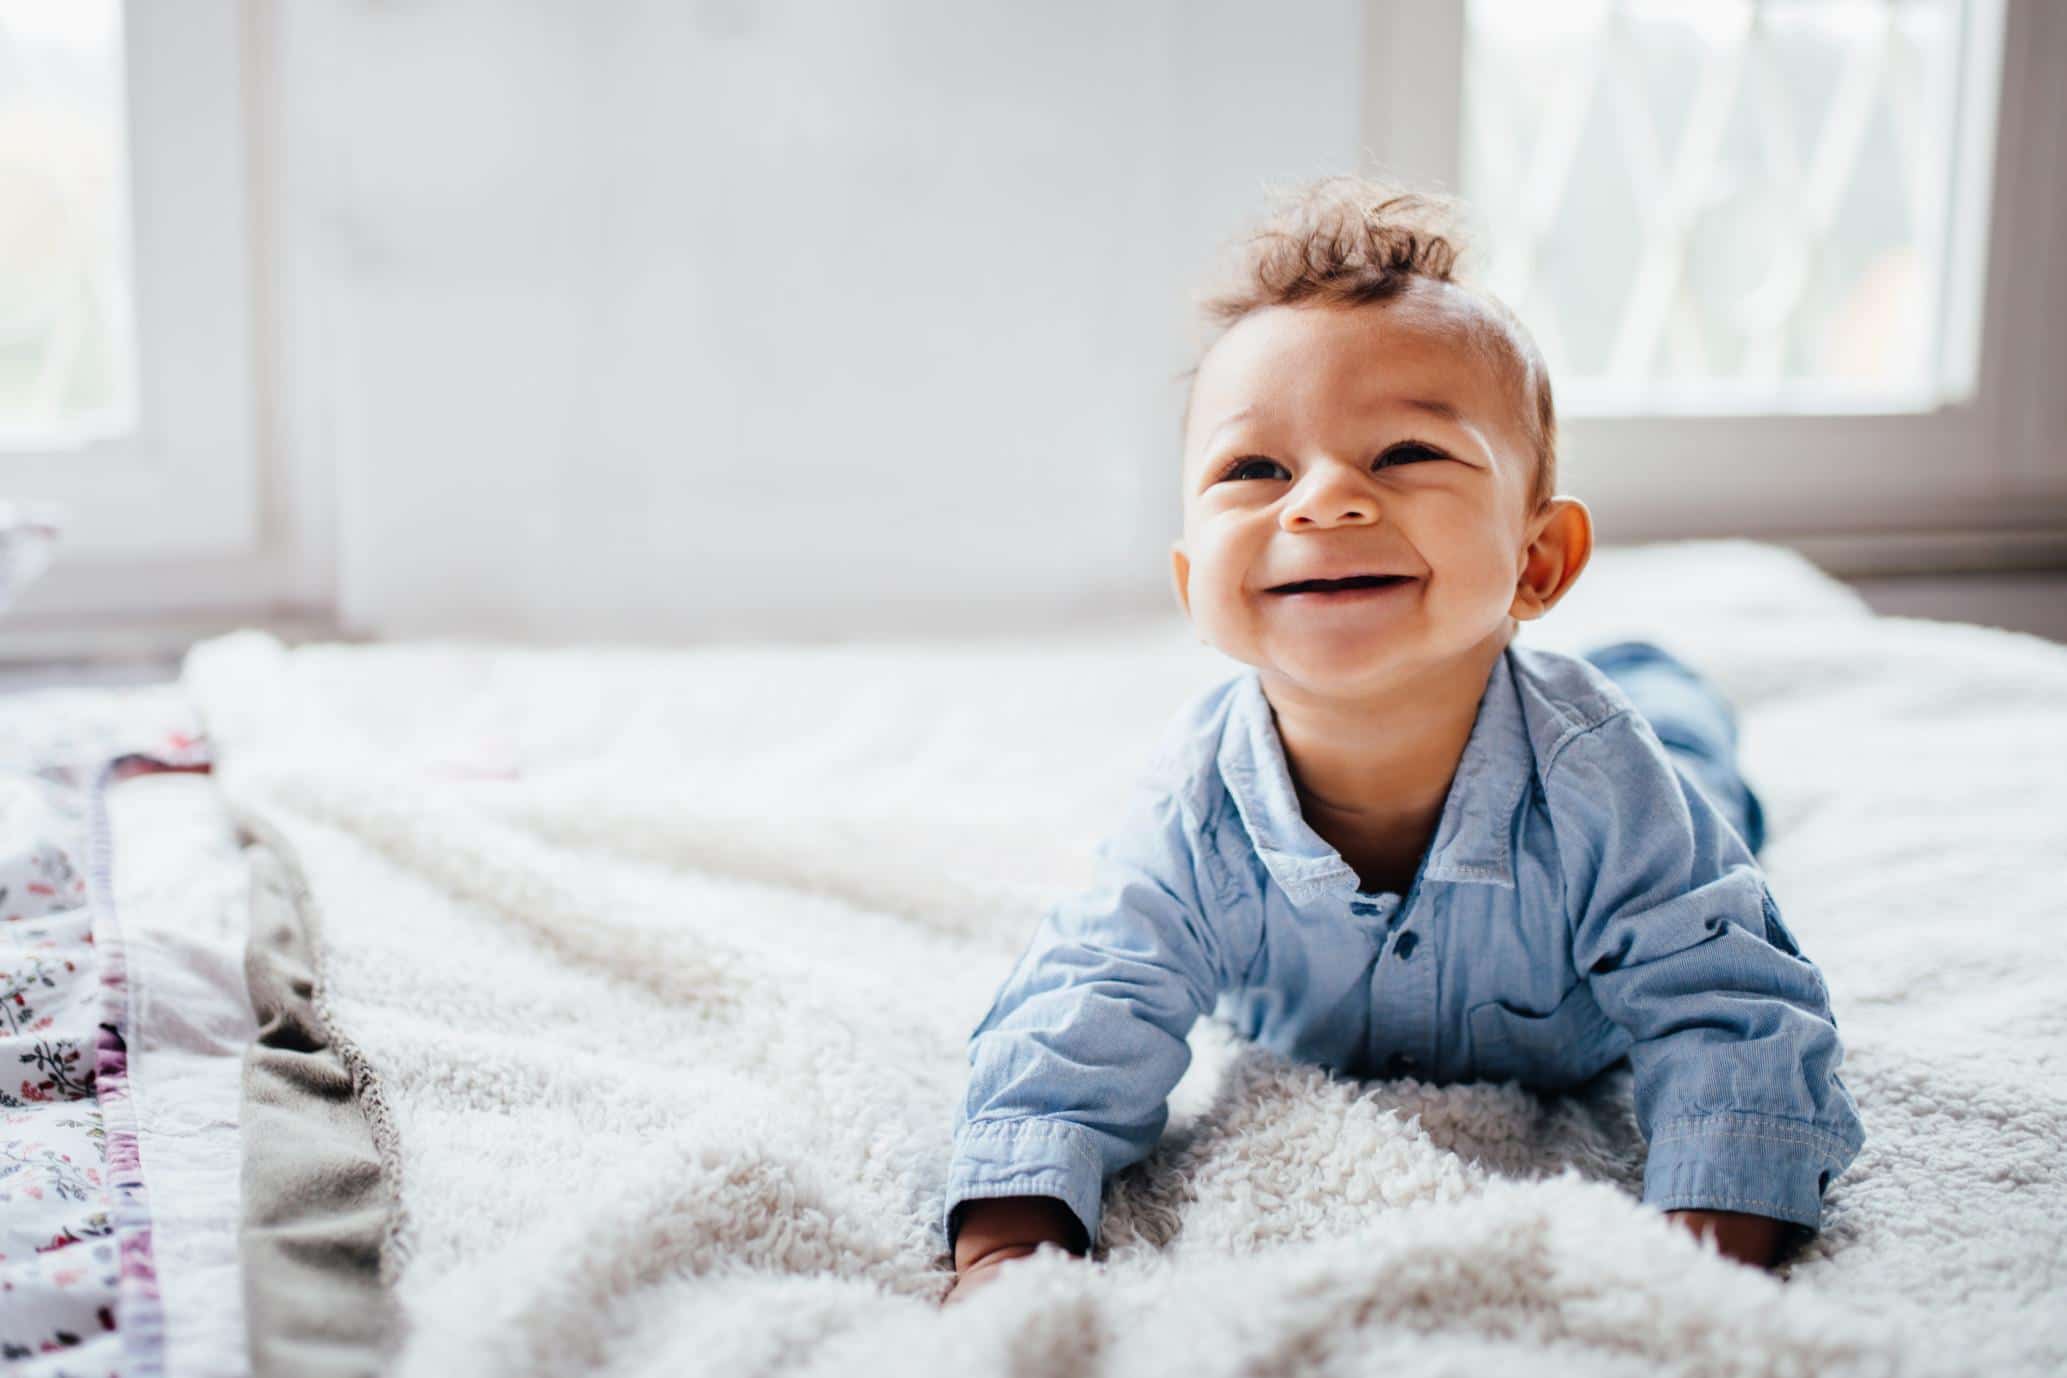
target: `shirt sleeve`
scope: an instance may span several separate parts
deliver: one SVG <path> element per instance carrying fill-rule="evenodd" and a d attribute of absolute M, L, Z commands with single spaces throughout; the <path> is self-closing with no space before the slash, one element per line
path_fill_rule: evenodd
<path fill-rule="evenodd" d="M 1662 1210 L 1696 1208 L 1751 1213 L 1820 1230 L 1822 1194 L 1859 1153 L 1865 1134 L 1854 1100 L 1837 1073 L 1844 1056 L 1823 976 L 1788 933 L 1756 860 L 1704 793 L 1679 773 L 1647 721 L 1627 710 L 1578 735 L 1555 757 L 1546 777 L 1572 919 L 1573 961 L 1603 1011 L 1630 1033 L 1636 1119 L 1650 1146 L 1642 1199 Z"/>
<path fill-rule="evenodd" d="M 1021 1195 L 1051 1195 L 1069 1206 L 1092 1244 L 1098 1239 L 1104 1179 L 1150 1153 L 1168 1121 L 1167 1097 L 1191 1062 L 1187 1032 L 1250 963 L 1261 927 L 1249 906 L 1213 903 L 1217 862 L 1197 847 L 1175 795 L 1144 789 L 1119 832 L 1100 844 L 1094 883 L 1049 910 L 968 1041 L 969 1083 L 957 1113 L 942 1223 L 952 1249 L 956 1206 L 967 1199 Z"/>

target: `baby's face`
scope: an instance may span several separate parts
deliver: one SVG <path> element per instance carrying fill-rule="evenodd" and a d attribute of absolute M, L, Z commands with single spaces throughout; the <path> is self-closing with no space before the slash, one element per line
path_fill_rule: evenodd
<path fill-rule="evenodd" d="M 1222 652 L 1323 694 L 1348 695 L 1378 690 L 1509 637 L 1517 610 L 1517 587 L 1529 542 L 1533 460 L 1514 388 L 1463 329 L 1473 307 L 1447 287 L 1418 288 L 1389 303 L 1356 307 L 1272 307 L 1247 315 L 1218 340 L 1197 369 L 1184 446 L 1184 534 L 1172 549 L 1178 595 L 1198 630 Z M 1305 591 L 1285 586 L 1362 575 L 1392 576 L 1384 587 Z"/>

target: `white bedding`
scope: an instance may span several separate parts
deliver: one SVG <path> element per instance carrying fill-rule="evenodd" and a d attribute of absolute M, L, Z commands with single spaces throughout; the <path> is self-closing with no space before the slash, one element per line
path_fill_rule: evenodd
<path fill-rule="evenodd" d="M 402 1206 L 388 1256 L 408 1330 L 403 1374 L 1093 1372 L 2049 1373 L 2067 1363 L 2067 979 L 2067 648 L 1988 629 L 1873 617 L 1845 590 L 1778 549 L 1723 542 L 1601 553 L 1570 600 L 1526 636 L 1559 648 L 1648 634 L 1716 678 L 1742 710 L 1744 767 L 1768 805 L 1768 870 L 1791 927 L 1828 978 L 1868 1143 L 1827 1200 L 1825 1230 L 1783 1280 L 1724 1261 L 1639 1204 L 1626 1075 L 1605 1079 L 1591 1099 L 1537 1097 L 1516 1087 L 1329 1080 L 1201 1024 L 1163 1149 L 1110 1187 L 1104 1263 L 1037 1257 L 945 1311 L 935 1228 L 965 1039 L 1048 899 L 1088 877 L 1091 851 L 1181 696 L 1233 670 L 1175 625 L 1063 645 L 547 652 L 445 645 L 289 649 L 250 633 L 197 647 L 185 679 L 216 746 L 218 779 L 237 814 L 290 843 L 312 885 L 334 1030 L 377 1071 L 380 1138 Z"/>
<path fill-rule="evenodd" d="M 256 1032 L 244 976 L 249 875 L 235 829 L 207 774 L 152 774 L 112 784 L 108 794 L 116 898 L 125 940 L 134 1027 L 129 1049 L 130 1100 L 136 1112 L 139 1158 L 150 1193 L 152 1255 L 165 1319 L 162 1360 L 165 1378 L 240 1378 L 250 1373 L 238 1265 L 241 1070 L 243 1054 Z"/>

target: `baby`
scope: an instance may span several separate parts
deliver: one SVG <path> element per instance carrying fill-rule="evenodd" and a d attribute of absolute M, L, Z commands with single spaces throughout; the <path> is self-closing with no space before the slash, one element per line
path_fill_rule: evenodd
<path fill-rule="evenodd" d="M 1864 1142 L 1824 981 L 1785 926 L 1754 857 L 1764 832 L 1758 802 L 1736 773 L 1730 709 L 1685 667 L 1655 647 L 1629 642 L 1582 659 L 1516 644 L 1518 622 L 1542 618 L 1572 587 L 1592 553 L 1589 509 L 1555 489 L 1555 421 L 1546 369 L 1528 333 L 1501 305 L 1453 277 L 1457 250 L 1445 202 L 1339 177 L 1296 196 L 1246 247 L 1236 285 L 1209 305 L 1222 330 L 1197 366 L 1184 430 L 1183 534 L 1172 549 L 1176 596 L 1203 639 L 1249 668 L 1185 706 L 1125 824 L 1099 848 L 1099 883 L 1051 909 L 970 1038 L 971 1083 L 957 1114 L 943 1220 L 961 1294 L 1046 1243 L 1084 1254 L 1098 1238 L 1104 1181 L 1155 1147 L 1197 1018 L 1214 1012 L 1259 1045 L 1354 1076 L 1511 1080 L 1549 1089 L 1574 1087 L 1627 1056 L 1648 1156 L 1642 1198 L 1737 1259 L 1765 1267 L 1820 1227 L 1822 1196 Z"/>

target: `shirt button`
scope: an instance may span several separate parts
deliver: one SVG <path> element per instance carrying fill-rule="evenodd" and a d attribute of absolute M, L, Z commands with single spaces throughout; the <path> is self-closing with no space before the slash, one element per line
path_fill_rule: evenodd
<path fill-rule="evenodd" d="M 1396 1053 L 1390 1057 L 1385 1065 L 1387 1075 L 1395 1077 L 1410 1074 L 1417 1064 L 1415 1058 L 1405 1053 Z"/>
<path fill-rule="evenodd" d="M 1405 959 L 1410 957 L 1418 941 L 1417 934 L 1412 931 L 1406 931 L 1399 934 L 1395 949 L 1397 957 Z"/>
<path fill-rule="evenodd" d="M 1369 915 L 1374 914 L 1379 910 L 1377 905 L 1367 901 L 1353 901 L 1350 906 L 1353 913 L 1360 915 Z"/>

